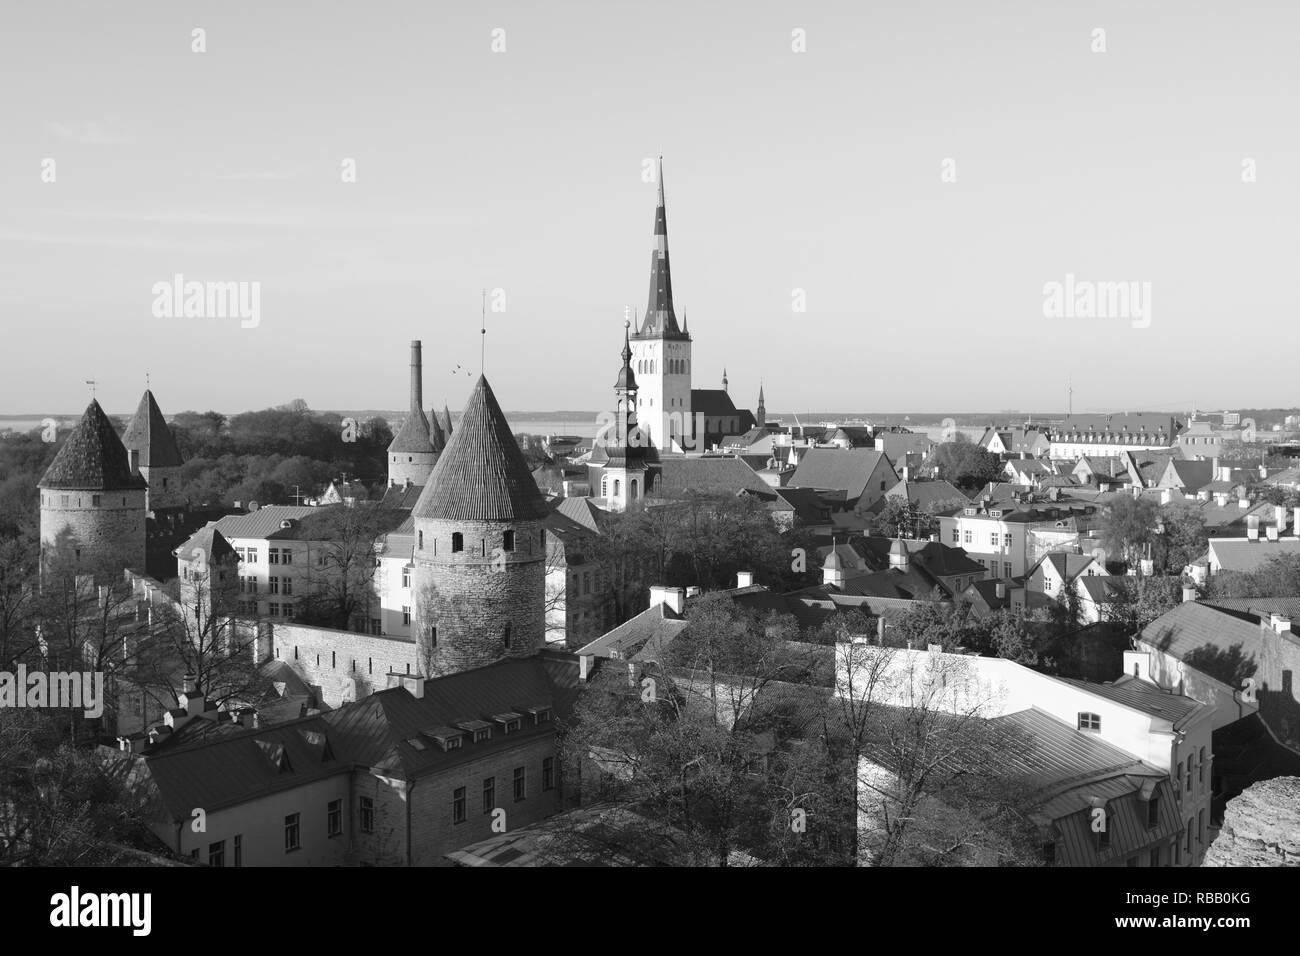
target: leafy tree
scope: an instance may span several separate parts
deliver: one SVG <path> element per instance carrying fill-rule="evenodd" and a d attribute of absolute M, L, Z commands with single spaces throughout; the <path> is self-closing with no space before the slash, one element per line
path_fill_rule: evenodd
<path fill-rule="evenodd" d="M 1159 538 L 1165 573 L 1180 573 L 1183 568 L 1200 558 L 1206 551 L 1208 541 L 1203 514 L 1200 508 L 1189 502 L 1173 502 L 1161 508 L 1158 522 L 1163 524 L 1164 532 Z"/>
<path fill-rule="evenodd" d="M 960 489 L 977 490 L 989 482 L 999 480 L 1004 472 L 1003 463 L 999 457 L 968 440 L 939 443 L 932 452 L 932 460 L 937 469 L 939 478 L 948 481 Z"/>
<path fill-rule="evenodd" d="M 1135 565 L 1144 554 L 1146 546 L 1153 542 L 1160 517 L 1160 506 L 1150 498 L 1121 495 L 1112 499 L 1104 508 L 1101 522 L 1102 542 L 1108 553 L 1118 555 L 1130 566 Z"/>

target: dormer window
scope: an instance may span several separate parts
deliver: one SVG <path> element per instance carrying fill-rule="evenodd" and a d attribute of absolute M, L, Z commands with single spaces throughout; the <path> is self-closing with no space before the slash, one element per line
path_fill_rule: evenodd
<path fill-rule="evenodd" d="M 491 727 L 481 728 L 474 731 L 474 742 L 479 743 L 491 739 Z"/>
<path fill-rule="evenodd" d="M 1078 717 L 1078 729 L 1082 731 L 1088 731 L 1099 732 L 1101 721 L 1100 716 L 1094 713 L 1084 712 L 1079 712 Z"/>

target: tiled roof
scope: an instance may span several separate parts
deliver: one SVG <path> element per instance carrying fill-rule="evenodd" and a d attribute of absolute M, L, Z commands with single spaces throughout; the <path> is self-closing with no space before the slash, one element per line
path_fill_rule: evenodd
<path fill-rule="evenodd" d="M 195 559 L 200 551 L 204 555 L 207 562 L 214 563 L 234 555 L 234 550 L 227 540 L 217 529 L 215 523 L 209 523 L 189 537 L 174 553 L 179 560 L 186 561 Z"/>
<path fill-rule="evenodd" d="M 704 414 L 707 418 L 736 416 L 740 413 L 731 399 L 727 391 L 720 389 L 691 389 L 691 411 L 695 414 Z"/>
<path fill-rule="evenodd" d="M 409 510 L 414 508 L 425 486 L 412 484 L 408 487 L 404 485 L 390 485 L 385 488 L 380 505 L 386 509 Z"/>
<path fill-rule="evenodd" d="M 177 467 L 184 463 L 172 433 L 163 416 L 150 390 L 145 390 L 136 412 L 122 436 L 122 443 L 128 451 L 135 450 L 139 452 L 139 464 L 143 467 Z"/>
<path fill-rule="evenodd" d="M 1245 539 L 1209 539 L 1209 551 L 1222 570 L 1247 572 L 1256 570 L 1264 565 L 1269 558 L 1280 554 L 1293 555 L 1300 554 L 1300 539 L 1292 538 L 1282 538 L 1276 541 L 1269 541 L 1261 534 L 1260 540 L 1252 541 Z"/>
<path fill-rule="evenodd" d="M 39 488 L 96 491 L 136 490 L 148 487 L 140 475 L 131 473 L 128 454 L 111 422 L 97 401 L 92 399 L 84 414 L 54 458 L 38 484 Z"/>
<path fill-rule="evenodd" d="M 1211 603 L 1196 601 L 1184 602 L 1148 624 L 1137 639 L 1222 681 L 1227 675 L 1231 683 L 1238 674 L 1224 675 L 1214 672 L 1214 662 L 1224 660 L 1228 654 L 1245 668 L 1239 676 L 1244 677 L 1253 673 L 1261 650 L 1261 636 L 1258 618 L 1250 613 L 1252 603 L 1265 603 L 1268 599 L 1242 599 L 1243 607 L 1234 607 L 1228 602 Z M 1268 611 L 1256 608 L 1257 613 Z"/>
<path fill-rule="evenodd" d="M 765 498 L 775 497 L 775 490 L 764 482 L 742 459 L 730 456 L 701 456 L 703 457 L 663 458 L 656 468 L 651 494 L 660 496 L 690 493 L 711 495 L 724 494 L 733 495 L 746 491 L 755 493 Z"/>
<path fill-rule="evenodd" d="M 389 453 L 409 453 L 427 454 L 435 451 L 430 436 L 429 423 L 422 409 L 411 409 L 406 416 L 388 448 Z"/>
<path fill-rule="evenodd" d="M 917 481 L 905 481 L 901 480 L 886 492 L 885 498 L 904 498 L 922 510 L 951 502 L 964 508 L 969 500 L 966 495 L 949 482 L 945 480 Z M 884 499 L 873 506 L 872 510 L 882 510 Z"/>
<path fill-rule="evenodd" d="M 447 520 L 488 521 L 532 520 L 545 518 L 550 510 L 535 481 L 505 417 L 485 377 L 481 375 L 461 417 L 461 422 L 435 466 L 414 511 L 416 518 Z"/>
<path fill-rule="evenodd" d="M 608 518 L 608 513 L 601 509 L 587 498 L 577 497 L 559 499 L 555 506 L 555 511 L 590 531 L 598 533 L 602 532 L 602 522 Z"/>
<path fill-rule="evenodd" d="M 874 470 L 883 460 L 888 467 L 888 461 L 883 452 L 872 449 L 814 448 L 804 453 L 788 483 L 789 487 L 805 487 L 846 491 L 849 499 L 857 499 L 862 495 Z M 890 475 L 886 485 L 897 483 L 897 475 Z"/>
<path fill-rule="evenodd" d="M 661 653 L 664 647 L 686 627 L 688 622 L 664 603 L 654 605 L 576 651 L 579 656 L 617 657 L 621 659 L 631 659 L 643 650 L 647 650 L 654 655 Z"/>

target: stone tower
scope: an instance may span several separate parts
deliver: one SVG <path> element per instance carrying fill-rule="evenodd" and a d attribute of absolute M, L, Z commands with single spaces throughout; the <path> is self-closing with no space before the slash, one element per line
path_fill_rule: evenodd
<path fill-rule="evenodd" d="M 123 568 L 145 570 L 147 483 L 141 474 L 130 468 L 128 452 L 98 402 L 94 399 L 38 483 L 40 498 L 41 564 L 43 574 L 65 569 L 92 574 L 100 581 L 118 577 Z"/>
<path fill-rule="evenodd" d="M 684 448 L 694 446 L 691 388 L 691 337 L 684 327 L 678 326 L 673 306 L 662 166 L 660 159 L 657 204 L 651 258 L 649 299 L 643 324 L 631 338 L 632 368 L 640 385 L 638 397 L 638 416 L 654 447 L 671 451 L 675 442 Z"/>
<path fill-rule="evenodd" d="M 146 496 L 146 507 L 149 512 L 183 507 L 187 503 L 180 498 L 180 469 L 184 461 L 173 436 L 150 390 L 146 389 L 135 414 L 121 438 L 133 471 L 138 471 L 148 484 Z"/>
<path fill-rule="evenodd" d="M 432 443 L 429 424 L 422 407 L 422 365 L 421 342 L 416 340 L 411 342 L 410 387 L 410 401 L 408 413 L 388 449 L 388 471 L 389 485 L 403 485 L 409 482 L 415 485 L 425 485 L 438 458 L 438 453 Z"/>
<path fill-rule="evenodd" d="M 638 426 L 637 409 L 638 384 L 631 363 L 632 352 L 625 327 L 625 345 L 622 353 L 623 363 L 615 384 L 616 400 L 616 418 L 614 435 L 605 444 L 608 459 L 601 472 L 601 494 L 610 510 L 623 511 L 643 499 L 646 479 L 645 439 Z"/>
<path fill-rule="evenodd" d="M 545 645 L 545 521 L 550 511 L 485 377 L 480 377 L 460 420 L 413 510 L 416 538 L 414 553 L 414 632 L 420 647 L 420 666 L 427 676 L 439 676 L 485 665 L 507 657 L 528 657 Z"/>

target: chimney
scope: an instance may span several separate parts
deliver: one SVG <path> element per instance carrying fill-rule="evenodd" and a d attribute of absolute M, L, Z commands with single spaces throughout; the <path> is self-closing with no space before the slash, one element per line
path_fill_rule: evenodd
<path fill-rule="evenodd" d="M 1259 479 L 1266 479 L 1268 476 L 1267 469 L 1265 465 L 1261 463 L 1258 469 Z"/>
<path fill-rule="evenodd" d="M 1216 506 L 1221 507 L 1226 507 L 1228 496 L 1226 492 L 1215 492 L 1214 497 Z"/>
<path fill-rule="evenodd" d="M 132 736 L 118 736 L 117 741 L 120 751 L 126 753 L 138 753 L 142 751 L 147 740 L 145 736 L 134 735 Z"/>
<path fill-rule="evenodd" d="M 1195 586 L 1189 585 L 1184 585 L 1182 588 L 1182 600 L 1184 603 L 1194 601 L 1197 599 L 1197 590 Z"/>
<path fill-rule="evenodd" d="M 1289 633 L 1291 629 L 1292 623 L 1291 619 L 1283 616 L 1274 612 L 1269 615 L 1269 624 L 1272 630 L 1279 635 Z"/>
<path fill-rule="evenodd" d="M 745 588 L 753 586 L 754 582 L 754 574 L 750 571 L 737 571 L 737 588 Z"/>
<path fill-rule="evenodd" d="M 423 699 L 425 690 L 425 678 L 421 675 L 402 674 L 400 677 L 401 686 L 417 699 Z"/>
<path fill-rule="evenodd" d="M 1123 652 L 1123 664 L 1124 674 L 1149 683 L 1152 682 L 1150 663 L 1150 656 L 1147 652 L 1128 650 Z"/>
<path fill-rule="evenodd" d="M 1247 516 L 1247 538 L 1251 541 L 1257 541 L 1259 538 L 1259 522 L 1258 515 L 1251 514 Z"/>
<path fill-rule="evenodd" d="M 1172 500 L 1172 489 L 1167 488 L 1162 490 L 1161 495 L 1161 504 L 1166 505 L 1170 504 Z"/>
<path fill-rule="evenodd" d="M 423 414 L 422 385 L 422 359 L 421 352 L 422 346 L 420 340 L 411 340 L 411 373 L 410 396 L 410 409 L 413 414 Z"/>
<path fill-rule="evenodd" d="M 1212 480 L 1220 480 L 1221 471 L 1220 466 L 1220 460 L 1218 456 L 1212 458 Z"/>
<path fill-rule="evenodd" d="M 1243 509 L 1249 508 L 1250 502 L 1248 498 L 1243 495 L 1238 498 L 1238 506 Z"/>
<path fill-rule="evenodd" d="M 1002 580 L 998 580 L 995 585 L 995 595 L 997 599 L 1002 600 L 1006 598 L 1006 583 Z"/>
<path fill-rule="evenodd" d="M 198 687 L 196 674 L 191 673 L 186 673 L 183 677 L 183 693 L 191 695 L 197 693 Z"/>
<path fill-rule="evenodd" d="M 683 589 L 656 585 L 650 587 L 650 608 L 660 604 L 665 604 L 678 614 L 682 614 L 683 606 Z"/>
<path fill-rule="evenodd" d="M 1270 524 L 1266 528 L 1266 535 L 1268 540 L 1274 542 L 1278 541 L 1279 531 L 1278 525 Z"/>

